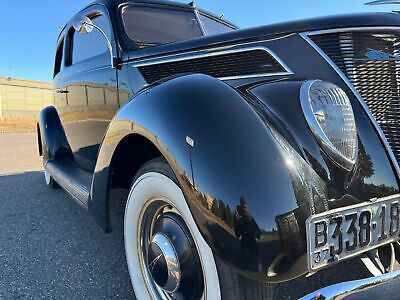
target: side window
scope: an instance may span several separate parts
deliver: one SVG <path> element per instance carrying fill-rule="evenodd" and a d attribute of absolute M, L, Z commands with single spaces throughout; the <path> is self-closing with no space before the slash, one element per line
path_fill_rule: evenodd
<path fill-rule="evenodd" d="M 61 66 L 63 59 L 64 40 L 64 36 L 59 43 L 57 47 L 55 59 L 54 72 L 54 78 L 61 70 Z"/>
<path fill-rule="evenodd" d="M 73 64 L 81 62 L 103 54 L 108 52 L 107 42 L 99 31 L 95 29 L 91 32 L 87 34 L 80 34 L 79 32 L 75 32 L 72 28 L 70 34 L 72 49 L 72 53 L 70 53 L 70 60 L 69 64 Z M 111 26 L 106 16 L 98 14 L 91 18 L 92 22 L 103 30 L 110 39 L 111 37 Z M 109 63 L 109 59 L 107 55 L 107 59 L 105 59 L 105 63 Z"/>

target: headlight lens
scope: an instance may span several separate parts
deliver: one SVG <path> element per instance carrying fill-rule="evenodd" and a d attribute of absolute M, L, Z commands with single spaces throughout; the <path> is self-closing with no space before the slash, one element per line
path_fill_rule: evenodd
<path fill-rule="evenodd" d="M 309 126 L 317 139 L 327 154 L 338 164 L 347 170 L 351 170 L 355 163 L 357 157 L 358 147 L 357 131 L 353 111 L 349 99 L 344 91 L 339 87 L 331 83 L 318 80 L 304 82 L 301 88 L 301 103 L 303 111 Z"/>

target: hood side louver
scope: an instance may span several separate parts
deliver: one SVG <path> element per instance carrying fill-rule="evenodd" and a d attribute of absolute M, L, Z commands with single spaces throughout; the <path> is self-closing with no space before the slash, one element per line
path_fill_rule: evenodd
<path fill-rule="evenodd" d="M 137 67 L 144 77 L 146 81 L 150 84 L 168 77 L 180 74 L 193 74 L 193 73 L 209 75 L 223 80 L 234 79 L 286 75 L 292 74 L 288 68 L 273 54 L 267 48 L 261 48 L 218 51 L 204 54 L 190 55 L 181 55 L 168 58 L 151 60 L 135 63 L 133 67 Z"/>

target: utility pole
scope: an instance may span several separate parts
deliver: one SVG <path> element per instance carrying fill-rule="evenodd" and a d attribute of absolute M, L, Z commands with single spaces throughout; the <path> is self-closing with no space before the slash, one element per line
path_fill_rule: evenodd
<path fill-rule="evenodd" d="M 12 68 L 10 65 L 10 71 L 8 79 L 11 80 L 12 78 Z"/>
<path fill-rule="evenodd" d="M 3 116 L 2 105 L 2 101 L 1 84 L 0 87 L 0 121 L 3 121 Z M 10 70 L 9 77 L 7 79 L 8 81 L 12 79 L 12 66 L 10 66 Z"/>
<path fill-rule="evenodd" d="M 189 157 L 192 179 L 193 188 L 196 189 L 194 174 L 192 159 L 192 149 L 194 148 L 195 144 L 195 142 L 191 137 L 187 136 L 186 138 L 186 142 L 188 146 L 189 150 Z"/>

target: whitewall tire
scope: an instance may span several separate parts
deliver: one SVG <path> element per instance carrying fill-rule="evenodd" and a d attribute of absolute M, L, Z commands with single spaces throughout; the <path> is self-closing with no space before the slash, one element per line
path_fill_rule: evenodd
<path fill-rule="evenodd" d="M 213 254 L 199 231 L 180 188 L 168 173 L 157 171 L 157 164 L 166 164 L 163 160 L 153 161 L 153 167 L 141 168 L 131 188 L 126 204 L 124 222 L 124 234 L 126 258 L 129 271 L 136 298 L 140 300 L 145 299 L 159 299 L 188 298 L 184 293 L 184 274 L 185 262 L 179 261 L 179 246 L 174 248 L 173 241 L 174 237 L 167 238 L 169 233 L 157 232 L 157 228 L 181 228 L 185 227 L 184 234 L 195 246 L 195 253 L 190 255 L 198 255 L 199 264 L 195 266 L 199 269 L 190 276 L 200 276 L 203 280 L 201 293 L 196 295 L 203 299 L 221 299 L 217 269 Z M 160 264 L 163 276 L 154 273 L 154 264 Z M 185 224 L 178 226 L 166 224 L 173 221 Z M 189 291 L 193 294 L 200 291 Z M 160 261 L 169 255 L 166 260 Z"/>

